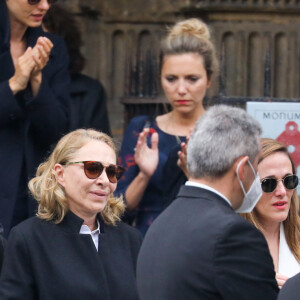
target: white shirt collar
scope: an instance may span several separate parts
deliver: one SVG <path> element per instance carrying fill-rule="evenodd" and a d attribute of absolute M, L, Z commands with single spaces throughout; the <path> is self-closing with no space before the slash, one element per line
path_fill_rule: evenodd
<path fill-rule="evenodd" d="M 84 224 L 81 226 L 79 234 L 90 234 L 93 240 L 95 246 L 98 252 L 98 245 L 100 230 L 100 224 L 98 220 L 97 219 L 98 228 L 92 231 L 90 229 L 87 225 Z"/>
<path fill-rule="evenodd" d="M 192 181 L 188 181 L 184 184 L 187 186 L 192 186 L 197 187 L 208 190 L 218 195 L 222 198 L 231 206 L 232 206 L 231 201 L 230 203 L 229 199 L 219 192 L 213 188 L 207 185 L 200 183 L 199 183 Z"/>

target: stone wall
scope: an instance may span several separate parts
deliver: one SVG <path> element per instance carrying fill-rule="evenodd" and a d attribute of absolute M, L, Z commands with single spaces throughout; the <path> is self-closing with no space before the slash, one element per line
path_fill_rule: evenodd
<path fill-rule="evenodd" d="M 102 81 L 107 91 L 110 120 L 114 135 L 121 136 L 124 122 L 124 109 L 120 101 L 125 95 L 132 103 L 142 101 L 157 103 L 164 101 L 159 85 L 158 67 L 159 41 L 165 33 L 166 25 L 171 24 L 180 19 L 191 17 L 200 17 L 211 26 L 218 54 L 222 56 L 222 73 L 226 94 L 230 96 L 263 96 L 264 91 L 265 65 L 265 58 L 268 51 L 271 60 L 270 96 L 300 98 L 299 76 L 300 8 L 299 0 L 148 0 L 65 0 L 81 22 L 85 45 L 83 49 L 87 62 L 85 73 Z M 139 68 L 136 74 L 139 83 L 133 91 L 129 81 L 135 68 Z M 216 79 L 210 91 L 209 96 L 217 95 L 219 91 L 219 83 Z M 138 71 L 144 72 L 148 65 L 152 78 L 139 76 Z M 141 63 L 150 60 L 149 65 Z"/>

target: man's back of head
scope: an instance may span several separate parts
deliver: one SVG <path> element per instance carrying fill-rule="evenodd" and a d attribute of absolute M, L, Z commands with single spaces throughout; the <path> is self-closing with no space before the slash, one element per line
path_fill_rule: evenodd
<path fill-rule="evenodd" d="M 187 159 L 190 176 L 194 178 L 210 177 L 214 178 L 224 175 L 238 158 L 242 156 L 248 156 L 252 163 L 260 150 L 260 143 L 259 139 L 261 134 L 261 128 L 258 122 L 254 119 L 242 109 L 223 105 L 218 105 L 210 108 L 197 122 L 189 141 L 187 153 Z"/>

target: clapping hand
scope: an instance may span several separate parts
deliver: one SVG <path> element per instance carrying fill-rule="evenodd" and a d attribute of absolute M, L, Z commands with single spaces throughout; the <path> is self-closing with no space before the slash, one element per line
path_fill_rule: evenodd
<path fill-rule="evenodd" d="M 31 73 L 30 79 L 32 90 L 34 96 L 38 93 L 42 79 L 42 71 L 43 69 L 47 64 L 49 60 L 51 49 L 53 48 L 53 44 L 48 38 L 44 37 L 40 37 L 37 41 L 36 45 L 33 49 L 34 53 L 33 55 L 33 59 L 35 63 L 35 65 Z"/>
<path fill-rule="evenodd" d="M 181 143 L 181 151 L 178 151 L 178 157 L 177 164 L 179 168 L 180 166 L 181 170 L 182 170 L 188 179 L 189 175 L 187 167 L 187 145 L 191 134 L 194 128 L 194 127 L 190 129 L 187 137 L 186 138 L 186 143 Z"/>
<path fill-rule="evenodd" d="M 150 131 L 149 128 L 145 128 L 139 135 L 136 146 L 135 151 L 135 156 L 134 154 L 135 161 L 138 166 L 140 170 L 145 176 L 150 177 L 152 176 L 155 171 L 157 167 L 159 158 L 158 151 L 158 144 L 159 138 L 157 133 L 156 132 L 152 133 L 151 138 L 151 149 L 147 144 L 147 137 Z"/>
<path fill-rule="evenodd" d="M 33 94 L 36 95 L 39 89 L 42 79 L 42 75 L 41 71 L 47 64 L 49 60 L 50 53 L 53 46 L 52 42 L 48 38 L 44 37 L 39 37 L 36 44 L 32 49 L 32 47 L 28 47 L 23 55 L 20 56 L 15 62 L 15 73 L 9 81 L 9 85 L 14 95 L 15 94 L 25 89 L 30 81 L 32 88 Z"/>
<path fill-rule="evenodd" d="M 178 151 L 178 157 L 177 164 L 179 168 L 183 171 L 186 176 L 187 177 L 188 177 L 187 160 L 187 143 L 183 142 L 182 144 L 181 142 L 181 151 Z M 188 143 L 188 139 L 187 137 L 187 141 Z"/>
<path fill-rule="evenodd" d="M 31 73 L 31 80 L 33 80 L 40 75 L 41 75 L 41 72 L 43 69 L 47 64 L 48 63 L 51 50 L 53 48 L 53 44 L 48 38 L 44 37 L 39 37 L 35 46 L 33 49 L 34 53 L 33 54 L 33 59 L 35 63 L 35 65 Z"/>

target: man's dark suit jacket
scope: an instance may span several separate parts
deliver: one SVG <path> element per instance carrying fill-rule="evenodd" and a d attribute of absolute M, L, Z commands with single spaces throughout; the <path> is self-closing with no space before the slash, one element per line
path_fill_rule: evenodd
<path fill-rule="evenodd" d="M 137 256 L 142 240 L 141 234 L 135 229 L 123 223 L 119 223 L 115 226 L 107 225 L 99 218 L 100 224 L 99 247 L 98 253 L 90 235 L 79 233 L 83 220 L 69 212 L 61 223 L 56 224 L 33 217 L 21 223 L 12 229 L 5 251 L 0 283 L 0 299 L 43 300 L 137 300 L 136 276 L 135 272 Z"/>
<path fill-rule="evenodd" d="M 145 236 L 138 259 L 137 272 L 137 281 L 140 300 L 181 300 L 206 299 L 241 300 L 245 299 L 254 300 L 267 300 L 276 299 L 278 291 L 272 259 L 269 253 L 267 244 L 262 234 L 252 225 L 234 212 L 231 206 L 222 198 L 213 192 L 198 187 L 182 186 L 177 198 L 154 222 Z"/>
<path fill-rule="evenodd" d="M 298 273 L 298 274 L 289 279 L 283 286 L 279 294 L 278 299 L 279 300 L 295 300 L 300 299 L 300 273 Z"/>

